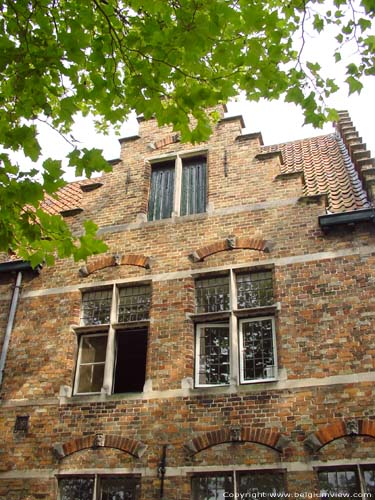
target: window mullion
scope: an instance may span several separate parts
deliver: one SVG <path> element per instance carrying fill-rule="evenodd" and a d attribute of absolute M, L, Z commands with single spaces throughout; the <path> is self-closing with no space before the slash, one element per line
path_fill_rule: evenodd
<path fill-rule="evenodd" d="M 237 306 L 235 273 L 230 269 L 229 281 L 230 291 L 230 304 L 231 312 L 229 324 L 230 340 L 230 365 L 231 369 L 230 376 L 230 384 L 234 386 L 238 385 L 240 383 L 239 370 L 239 358 L 238 331 L 238 322 L 236 317 L 233 313 Z"/>
<path fill-rule="evenodd" d="M 365 498 L 366 488 L 364 479 L 362 471 L 360 465 L 357 464 L 357 472 L 360 486 L 360 490 L 362 498 Z"/>
<path fill-rule="evenodd" d="M 99 497 L 98 492 L 99 494 L 98 487 L 98 476 L 99 475 L 95 474 L 94 479 L 93 497 L 93 500 L 99 500 Z"/>
<path fill-rule="evenodd" d="M 114 373 L 115 355 L 115 348 L 116 350 L 115 341 L 115 331 L 113 325 L 117 320 L 118 291 L 116 285 L 113 285 L 112 301 L 110 317 L 110 325 L 108 333 L 105 367 L 104 373 L 103 388 L 102 390 L 107 394 L 112 393 Z"/>
<path fill-rule="evenodd" d="M 175 179 L 174 188 L 173 211 L 173 215 L 178 216 L 180 215 L 181 196 L 182 184 L 182 159 L 178 154 L 175 161 Z"/>
<path fill-rule="evenodd" d="M 233 487 L 234 497 L 237 498 L 238 491 L 237 490 L 237 475 L 236 471 L 234 471 L 232 472 L 233 476 Z"/>

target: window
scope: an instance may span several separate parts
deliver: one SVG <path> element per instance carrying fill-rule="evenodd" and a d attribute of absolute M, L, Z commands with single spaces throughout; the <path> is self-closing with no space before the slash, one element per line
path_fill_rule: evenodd
<path fill-rule="evenodd" d="M 240 383 L 248 383 L 266 380 L 274 380 L 277 376 L 277 369 L 274 307 L 272 276 L 272 271 L 268 271 L 231 273 L 221 276 L 207 277 L 196 279 L 196 313 L 193 317 L 196 323 L 196 371 L 195 378 L 197 386 L 227 385 L 233 379 Z"/>
<path fill-rule="evenodd" d="M 233 472 L 227 473 L 198 475 L 192 478 L 192 500 L 221 500 L 227 498 L 239 498 L 241 494 L 247 494 L 246 497 L 251 498 L 274 498 L 276 493 L 281 493 L 285 491 L 284 480 L 284 473 L 277 471 L 259 471 L 247 472 Z"/>
<path fill-rule="evenodd" d="M 139 498 L 138 493 L 140 485 L 139 479 L 134 477 L 114 476 L 84 476 L 80 477 L 69 477 L 59 479 L 59 500 L 122 500 L 135 500 Z"/>
<path fill-rule="evenodd" d="M 175 160 L 154 164 L 152 168 L 150 197 L 149 201 L 148 220 L 158 220 L 172 217 L 172 215 L 187 215 L 205 212 L 206 208 L 206 175 L 206 158 L 202 156 L 191 158 L 181 158 L 178 155 Z"/>
<path fill-rule="evenodd" d="M 97 290 L 83 293 L 82 301 L 81 326 L 75 329 L 79 335 L 79 349 L 77 361 L 74 394 L 85 394 L 100 393 L 103 387 L 108 393 L 142 392 L 145 381 L 145 373 L 147 349 L 148 324 L 151 294 L 150 285 L 141 285 L 122 287 L 115 286 L 111 289 Z"/>
<path fill-rule="evenodd" d="M 375 498 L 375 466 L 358 466 L 343 467 L 333 469 L 333 468 L 318 471 L 318 476 L 321 498 L 329 498 L 331 499 L 342 498 L 346 496 L 350 498 L 355 497 L 360 497 L 362 493 L 367 493 L 366 498 Z"/>

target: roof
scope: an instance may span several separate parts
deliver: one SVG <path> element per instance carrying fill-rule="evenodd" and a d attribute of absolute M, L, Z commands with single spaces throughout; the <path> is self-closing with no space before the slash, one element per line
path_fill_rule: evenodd
<path fill-rule="evenodd" d="M 331 134 L 278 144 L 261 146 L 261 153 L 281 152 L 283 163 L 281 167 L 281 174 L 302 172 L 304 176 L 304 193 L 307 197 L 326 193 L 328 197 L 328 211 L 334 213 L 344 212 L 370 208 L 367 194 L 359 177 L 358 172 L 340 133 L 336 132 Z M 56 198 L 47 195 L 42 206 L 48 213 L 55 214 L 82 208 L 83 191 L 90 189 L 90 185 L 94 186 L 98 179 L 71 182 L 58 191 Z"/>
<path fill-rule="evenodd" d="M 306 195 L 315 195 L 327 193 L 328 197 L 328 211 L 333 212 L 342 212 L 369 208 L 369 203 L 361 182 L 347 150 L 340 136 L 337 133 L 268 146 L 262 146 L 262 152 L 271 152 L 280 151 L 283 159 L 280 172 L 285 173 L 303 172 L 305 184 L 304 189 Z"/>

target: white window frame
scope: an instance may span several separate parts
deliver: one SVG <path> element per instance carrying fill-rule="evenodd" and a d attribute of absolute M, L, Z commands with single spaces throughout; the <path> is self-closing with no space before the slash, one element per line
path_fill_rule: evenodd
<path fill-rule="evenodd" d="M 239 330 L 239 349 L 240 353 L 239 357 L 240 365 L 240 384 L 246 384 L 259 383 L 265 381 L 273 381 L 277 380 L 276 373 L 277 375 L 277 356 L 276 343 L 275 322 L 275 318 L 272 316 L 261 316 L 252 318 L 240 319 L 238 328 Z M 274 362 L 272 366 L 272 376 L 268 377 L 266 376 L 261 378 L 253 379 L 244 379 L 244 361 L 245 349 L 243 346 L 243 324 L 250 323 L 264 320 L 271 320 L 272 326 L 272 350 Z M 268 369 L 266 367 L 264 370 Z"/>
<path fill-rule="evenodd" d="M 228 269 L 227 273 L 229 286 L 229 299 L 230 309 L 221 313 L 204 313 L 192 315 L 195 322 L 195 369 L 194 373 L 195 377 L 194 384 L 196 388 L 205 387 L 223 387 L 273 382 L 278 380 L 277 344 L 275 315 L 270 315 L 269 309 L 276 312 L 276 304 L 267 307 L 268 314 L 262 315 L 262 307 L 257 307 L 245 309 L 237 309 L 237 286 L 236 275 L 246 272 L 253 273 L 261 272 L 264 268 L 245 269 L 239 268 L 237 269 Z M 243 344 L 242 327 L 244 322 L 271 319 L 273 332 L 272 339 L 272 344 L 274 361 L 273 370 L 273 376 L 249 380 L 244 379 L 243 368 L 243 352 L 240 350 Z M 230 363 L 229 384 L 200 384 L 199 380 L 200 332 L 203 327 L 219 325 L 229 327 L 229 355 Z M 198 277 L 204 279 L 214 278 L 217 276 L 223 276 L 223 272 L 217 275 L 213 274 L 203 274 Z M 223 322 L 218 323 L 217 316 L 218 314 L 223 316 L 227 315 Z M 200 317 L 205 319 L 199 322 Z M 210 317 L 213 318 L 211 323 Z"/>
<path fill-rule="evenodd" d="M 124 324 L 128 327 L 136 326 L 142 324 L 145 328 L 149 323 L 149 319 L 139 321 L 120 323 L 117 322 L 119 313 L 120 297 L 120 289 L 129 287 L 146 286 L 150 286 L 150 297 L 152 294 L 151 281 L 139 281 L 141 282 L 121 283 L 112 284 L 112 298 L 109 325 L 108 323 L 91 325 L 84 325 L 81 317 L 80 326 L 73 328 L 79 337 L 78 349 L 73 388 L 73 395 L 77 396 L 107 394 L 114 394 L 116 364 L 117 356 L 117 330 L 124 330 Z M 78 392 L 82 353 L 82 347 L 83 339 L 89 336 L 107 336 L 103 383 L 101 391 L 82 392 Z M 82 293 L 89 292 L 94 292 L 103 289 L 108 289 L 108 287 L 91 287 L 82 289 Z M 81 299 L 81 311 L 82 313 L 83 302 Z"/>
<path fill-rule="evenodd" d="M 78 388 L 80 379 L 80 375 L 82 363 L 81 364 L 82 354 L 82 345 L 85 338 L 92 337 L 105 337 L 108 345 L 108 333 L 104 332 L 105 333 L 101 333 L 97 333 L 89 334 L 82 334 L 79 340 L 79 344 L 77 361 L 75 378 L 74 383 L 74 394 L 84 395 L 93 394 L 97 394 L 100 392 L 78 392 Z M 106 358 L 104 362 L 92 363 L 84 363 L 84 365 L 92 365 L 99 364 L 104 365 L 105 370 Z"/>
<path fill-rule="evenodd" d="M 230 329 L 229 324 L 221 323 L 202 323 L 197 325 L 196 330 L 196 351 L 195 374 L 195 380 L 199 382 L 200 368 L 200 344 L 201 332 L 204 328 L 208 327 L 219 328 L 224 328 L 228 330 L 229 342 L 228 348 L 229 352 L 229 371 L 230 369 Z M 223 386 L 225 387 L 229 384 L 201 384 L 197 383 L 196 385 L 199 387 L 210 387 L 215 386 L 213 387 Z M 230 376 L 230 370 L 229 372 L 229 378 Z"/>
<path fill-rule="evenodd" d="M 200 149 L 193 151 L 185 151 L 163 156 L 151 158 L 147 161 L 151 164 L 151 168 L 157 168 L 158 164 L 161 164 L 165 162 L 175 160 L 175 166 L 174 186 L 173 195 L 173 208 L 171 216 L 174 217 L 179 217 L 181 208 L 182 184 L 182 180 L 183 160 L 190 159 L 201 156 L 206 158 L 206 186 L 207 186 L 208 177 L 208 149 Z M 206 199 L 206 212 L 207 210 L 208 196 L 207 187 L 206 187 L 206 191 L 205 195 Z M 197 215 L 195 214 L 188 214 L 184 216 Z M 167 219 L 156 219 L 159 220 L 169 220 Z M 153 220 L 148 222 L 154 222 Z"/>

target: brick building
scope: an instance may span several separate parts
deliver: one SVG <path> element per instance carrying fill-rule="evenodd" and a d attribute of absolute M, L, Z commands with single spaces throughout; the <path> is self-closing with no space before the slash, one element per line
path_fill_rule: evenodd
<path fill-rule="evenodd" d="M 98 179 L 72 183 L 61 190 L 59 200 L 45 199 L 45 210 L 62 214 L 78 232 L 84 218 L 94 219 L 110 249 L 105 255 L 91 258 L 85 266 L 58 260 L 55 266 L 33 271 L 26 262 L 16 260 L 0 263 L 1 385 L 0 416 L 0 499 L 120 500 L 127 499 L 205 500 L 240 497 L 265 498 L 268 492 L 291 492 L 295 498 L 326 492 L 375 493 L 374 325 L 375 305 L 374 163 L 346 113 L 342 112 L 334 134 L 265 147 L 260 133 L 242 134 L 243 118 L 222 116 L 207 144 L 186 145 L 167 127 L 159 129 L 154 120 L 140 121 L 139 136 L 121 139 L 121 158 L 113 163 L 113 172 Z"/>

